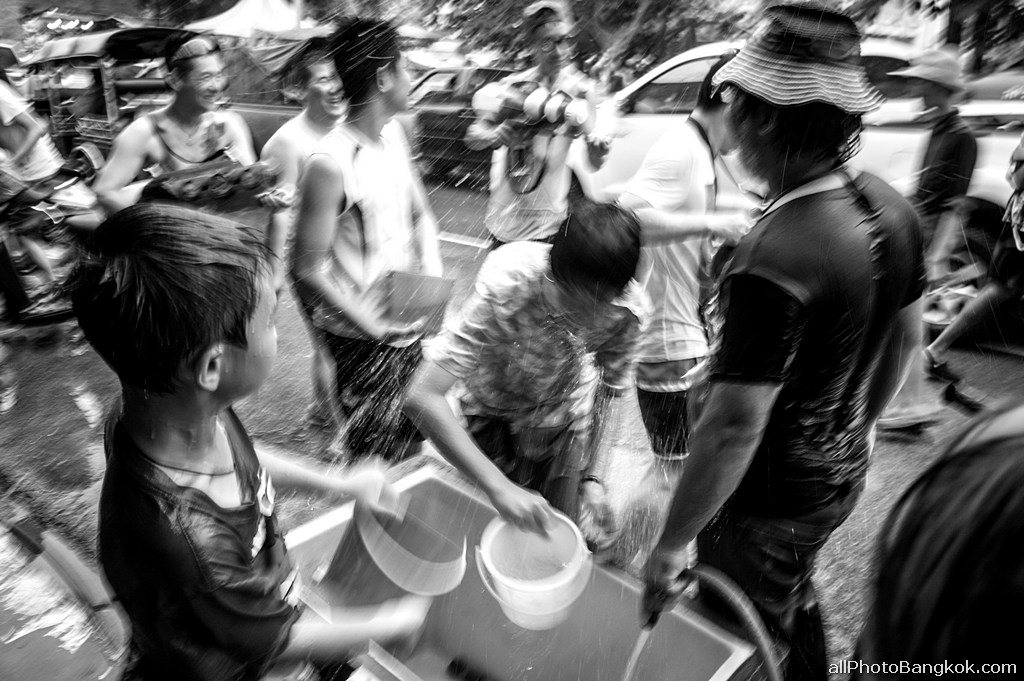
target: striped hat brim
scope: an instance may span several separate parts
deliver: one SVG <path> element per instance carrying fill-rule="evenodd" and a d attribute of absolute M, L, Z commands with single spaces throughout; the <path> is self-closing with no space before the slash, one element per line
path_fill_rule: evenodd
<path fill-rule="evenodd" d="M 749 43 L 715 75 L 712 82 L 715 87 L 730 83 L 753 95 L 777 106 L 793 106 L 818 102 L 832 105 L 850 114 L 863 114 L 876 110 L 884 99 L 880 92 L 869 83 L 862 67 L 852 63 L 807 59 L 796 59 L 767 50 Z"/>

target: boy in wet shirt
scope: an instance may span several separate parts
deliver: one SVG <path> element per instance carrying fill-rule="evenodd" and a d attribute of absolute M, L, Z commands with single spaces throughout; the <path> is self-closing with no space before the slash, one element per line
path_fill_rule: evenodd
<path fill-rule="evenodd" d="M 334 496 L 354 495 L 381 510 L 396 507 L 396 494 L 378 469 L 365 466 L 339 478 L 256 451 L 231 405 L 257 389 L 269 375 L 276 353 L 275 300 L 269 255 L 259 236 L 228 220 L 169 205 L 140 204 L 113 215 L 95 233 L 95 251 L 76 268 L 69 281 L 74 309 L 87 339 L 120 378 L 122 407 L 109 417 L 106 429 L 107 465 L 100 502 L 99 553 L 104 572 L 130 618 L 146 679 L 257 679 L 279 661 L 339 662 L 367 639 L 391 640 L 415 632 L 426 614 L 422 600 L 393 601 L 370 613 L 333 623 L 300 621 L 298 572 L 289 559 L 274 510 L 274 482 Z"/>

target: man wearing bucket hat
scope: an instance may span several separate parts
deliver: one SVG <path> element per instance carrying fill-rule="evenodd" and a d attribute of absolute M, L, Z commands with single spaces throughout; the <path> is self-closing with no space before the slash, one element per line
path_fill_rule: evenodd
<path fill-rule="evenodd" d="M 844 163 L 856 150 L 862 115 L 876 107 L 882 97 L 869 85 L 859 61 L 860 32 L 849 17 L 816 4 L 773 5 L 750 42 L 713 78 L 728 103 L 727 114 L 745 166 L 768 185 L 768 203 L 755 228 L 740 241 L 722 277 L 719 308 L 720 338 L 711 358 L 709 395 L 690 439 L 689 466 L 676 489 L 664 529 L 647 566 L 643 620 L 649 625 L 683 586 L 678 578 L 688 561 L 687 545 L 696 537 L 699 561 L 722 569 L 749 595 L 782 649 L 788 648 L 786 679 L 826 679 L 825 639 L 811 578 L 817 552 L 852 510 L 864 483 L 874 421 L 895 390 L 920 333 L 919 301 L 925 283 L 920 229 L 912 206 L 880 179 L 846 170 Z"/>

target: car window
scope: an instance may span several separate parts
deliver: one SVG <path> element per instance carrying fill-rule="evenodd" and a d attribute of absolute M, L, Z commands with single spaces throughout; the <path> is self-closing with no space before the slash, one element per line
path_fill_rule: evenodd
<path fill-rule="evenodd" d="M 450 72 L 432 72 L 419 82 L 411 93 L 409 99 L 412 104 L 419 103 L 425 101 L 439 101 L 450 97 L 454 91 L 457 74 Z"/>
<path fill-rule="evenodd" d="M 694 109 L 701 84 L 711 67 L 718 61 L 717 57 L 691 61 L 679 65 L 658 76 L 634 92 L 631 98 L 632 102 L 631 112 L 641 114 L 670 114 L 689 113 Z"/>
<path fill-rule="evenodd" d="M 879 56 L 862 56 L 862 62 L 869 80 L 887 99 L 904 99 L 914 97 L 910 83 L 906 78 L 890 76 L 889 73 L 907 68 L 910 64 L 905 60 L 891 57 Z"/>

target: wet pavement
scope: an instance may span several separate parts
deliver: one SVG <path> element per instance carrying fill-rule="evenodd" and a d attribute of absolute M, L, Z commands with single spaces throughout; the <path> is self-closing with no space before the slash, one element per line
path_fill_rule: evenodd
<path fill-rule="evenodd" d="M 90 562 L 94 557 L 96 499 L 103 468 L 101 413 L 116 395 L 116 380 L 98 357 L 75 337 L 74 326 L 69 324 L 38 337 L 13 339 L 11 364 L 20 378 L 16 404 L 0 417 L 0 514 L 12 501 L 28 508 L 38 520 L 62 533 Z M 817 577 L 827 624 L 832 658 L 850 657 L 859 625 L 874 537 L 890 506 L 914 477 L 931 461 L 968 417 L 949 407 L 940 422 L 926 431 L 883 434 L 878 441 L 866 491 L 851 519 L 836 533 L 820 557 Z M 238 412 L 259 446 L 278 448 L 300 458 L 317 459 L 330 440 L 330 434 L 307 426 L 303 417 L 310 398 L 310 346 L 290 292 L 282 301 L 278 318 L 279 356 L 271 378 L 259 392 L 238 405 Z M 630 528 L 642 527 L 652 535 L 658 522 L 648 512 L 658 499 L 668 499 L 672 479 L 653 464 L 634 402 L 628 402 L 627 427 L 613 438 L 613 490 L 616 506 L 629 510 Z M 442 249 L 448 274 L 457 280 L 453 308 L 466 296 L 484 254 L 482 219 L 486 194 L 450 186 L 431 188 L 431 200 L 445 234 Z M 978 392 L 993 399 L 1024 399 L 1024 358 L 1006 351 L 1007 342 L 996 342 L 999 351 L 960 348 L 951 354 L 952 363 Z M 320 500 L 290 497 L 283 504 L 285 524 L 295 525 L 323 509 Z M 617 557 L 621 562 L 639 566 L 643 556 L 635 556 L 643 541 L 620 547 Z M 254 212 L 247 220 L 261 225 L 266 217 Z M 1011 346 L 1024 345 L 1024 338 L 1007 338 Z"/>

